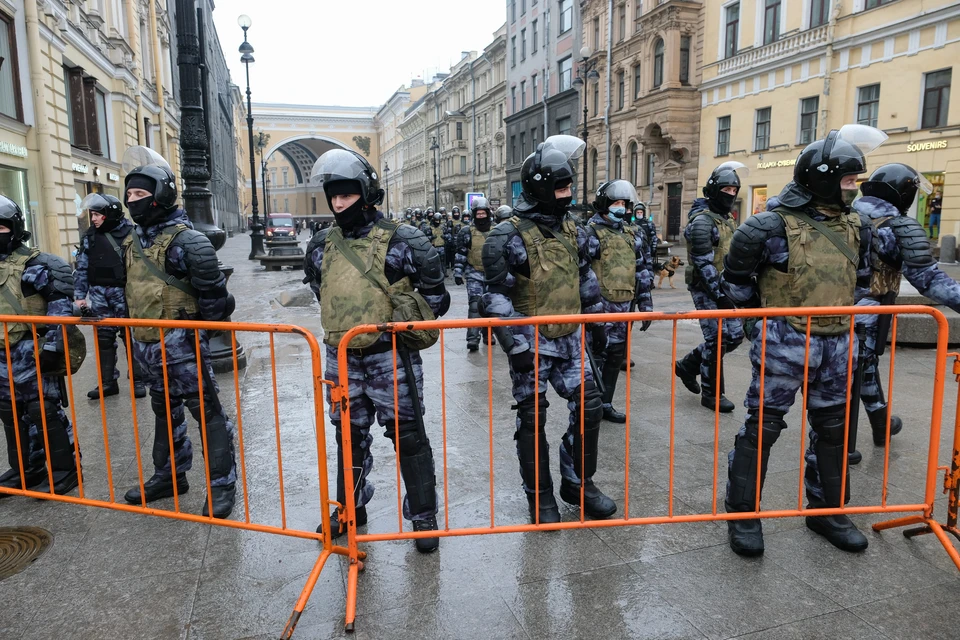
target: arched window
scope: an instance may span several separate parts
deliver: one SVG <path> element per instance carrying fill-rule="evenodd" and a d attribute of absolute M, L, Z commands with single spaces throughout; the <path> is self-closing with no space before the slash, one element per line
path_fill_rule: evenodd
<path fill-rule="evenodd" d="M 594 190 L 598 187 L 598 153 L 596 149 L 592 150 L 591 171 L 591 183 Z"/>
<path fill-rule="evenodd" d="M 614 164 L 613 168 L 614 172 L 614 179 L 621 179 L 622 175 L 622 158 L 621 149 L 618 144 L 613 149 Z"/>
<path fill-rule="evenodd" d="M 654 48 L 654 65 L 653 88 L 658 88 L 662 85 L 663 81 L 664 49 L 664 43 L 662 39 L 658 39 Z"/>
<path fill-rule="evenodd" d="M 629 178 L 632 184 L 638 184 L 638 148 L 636 142 L 632 142 L 629 147 Z"/>

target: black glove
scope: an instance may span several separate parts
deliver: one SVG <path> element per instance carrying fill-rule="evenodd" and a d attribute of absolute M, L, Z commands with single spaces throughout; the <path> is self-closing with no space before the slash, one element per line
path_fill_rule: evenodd
<path fill-rule="evenodd" d="M 509 356 L 511 366 L 514 372 L 519 374 L 531 372 L 535 369 L 535 355 L 533 349 L 527 349 L 527 350 L 517 354 Z"/>
<path fill-rule="evenodd" d="M 42 349 L 39 356 L 40 369 L 42 373 L 48 373 L 65 370 L 65 359 L 62 352 Z"/>
<path fill-rule="evenodd" d="M 718 309 L 722 309 L 731 310 L 736 308 L 733 302 L 726 295 L 721 295 L 717 298 L 716 302 Z"/>
<path fill-rule="evenodd" d="M 642 332 L 646 332 L 644 331 L 648 330 L 652 323 L 652 321 L 648 320 L 641 322 L 640 331 Z"/>
<path fill-rule="evenodd" d="M 463 285 L 464 283 L 464 279 L 460 276 L 455 276 L 454 279 L 456 285 Z"/>
<path fill-rule="evenodd" d="M 603 354 L 607 345 L 607 339 L 604 327 L 601 323 L 592 323 L 589 327 L 588 332 L 590 337 L 592 350 L 595 355 L 599 356 Z"/>

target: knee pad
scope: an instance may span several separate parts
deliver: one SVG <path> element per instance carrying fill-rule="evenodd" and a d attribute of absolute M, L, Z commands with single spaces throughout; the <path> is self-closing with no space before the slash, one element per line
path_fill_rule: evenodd
<path fill-rule="evenodd" d="M 0 402 L 0 414 L 12 416 L 13 412 L 13 405 L 12 400 L 6 399 L 2 399 Z"/>
<path fill-rule="evenodd" d="M 742 343 L 744 338 L 742 334 L 738 337 L 724 340 L 723 343 L 723 349 L 725 354 L 733 351 L 737 349 Z"/>
<path fill-rule="evenodd" d="M 468 313 L 468 318 L 474 318 L 479 317 L 479 298 L 471 298 L 469 302 Z"/>
<path fill-rule="evenodd" d="M 626 342 L 620 342 L 618 343 L 608 344 L 606 348 L 606 357 L 611 360 L 618 359 L 625 359 L 626 355 Z"/>
<path fill-rule="evenodd" d="M 96 339 L 97 345 L 99 349 L 104 350 L 104 349 L 109 350 L 116 347 L 116 331 L 112 331 L 106 328 L 98 327 Z"/>
<path fill-rule="evenodd" d="M 31 420 L 39 427 L 41 427 L 43 418 L 43 412 L 45 411 L 46 418 L 48 426 L 54 420 L 58 420 L 58 413 L 60 410 L 60 404 L 46 399 L 43 402 L 43 409 L 41 409 L 41 401 L 34 401 L 27 403 L 27 412 Z"/>
<path fill-rule="evenodd" d="M 421 436 L 419 429 L 400 430 L 399 439 L 397 445 L 397 449 L 402 459 L 407 456 L 415 456 L 422 452 L 425 448 L 428 449 L 430 445 L 429 440 L 426 436 Z"/>
<path fill-rule="evenodd" d="M 762 427 L 763 431 L 762 446 L 763 450 L 768 450 L 776 442 L 780 435 L 781 431 L 788 426 L 783 418 L 786 412 L 772 409 L 764 408 L 763 423 Z M 755 447 L 758 447 L 760 426 L 759 420 L 751 414 L 745 422 L 747 440 Z"/>
<path fill-rule="evenodd" d="M 546 421 L 546 411 L 549 405 L 545 394 L 540 394 L 537 402 L 538 406 L 535 407 L 535 396 L 530 396 L 517 404 L 518 417 L 520 420 L 521 428 L 526 427 L 532 428 L 537 423 L 542 431 Z"/>
<path fill-rule="evenodd" d="M 603 416 L 603 402 L 602 397 L 593 380 L 588 380 L 584 383 L 583 390 L 583 416 L 585 424 L 599 423 Z M 573 401 L 576 406 L 575 411 L 579 414 L 581 397 L 580 395 L 581 391 L 579 387 L 574 391 Z M 575 417 L 579 420 L 579 415 Z"/>
<path fill-rule="evenodd" d="M 810 410 L 809 415 L 810 426 L 818 436 L 825 444 L 839 446 L 843 444 L 847 418 L 844 404 L 822 409 Z"/>

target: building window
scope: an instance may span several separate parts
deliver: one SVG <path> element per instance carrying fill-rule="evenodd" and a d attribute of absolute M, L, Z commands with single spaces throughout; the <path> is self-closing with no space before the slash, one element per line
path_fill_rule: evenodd
<path fill-rule="evenodd" d="M 593 93 L 593 113 L 595 117 L 599 115 L 599 82 L 594 84 Z"/>
<path fill-rule="evenodd" d="M 98 117 L 99 107 L 95 78 L 85 77 L 81 67 L 65 68 L 65 90 L 68 107 L 71 146 L 102 156 L 107 150 L 101 145 L 106 138 L 105 103 L 103 110 L 103 117 Z"/>
<path fill-rule="evenodd" d="M 600 21 L 600 17 L 595 17 L 593 21 L 593 44 L 595 52 L 601 50 L 601 46 Z"/>
<path fill-rule="evenodd" d="M 623 71 L 619 71 L 617 75 L 618 106 L 618 109 L 622 110 L 624 108 L 625 100 L 625 75 Z"/>
<path fill-rule="evenodd" d="M 664 43 L 662 39 L 658 39 L 655 45 L 654 52 L 654 65 L 653 88 L 658 88 L 662 85 L 663 81 L 664 51 Z"/>
<path fill-rule="evenodd" d="M 626 36 L 626 4 L 621 4 L 619 8 L 619 41 L 623 41 Z"/>
<path fill-rule="evenodd" d="M 638 19 L 642 16 L 643 10 L 643 5 L 642 0 L 635 0 L 635 18 Z"/>
<path fill-rule="evenodd" d="M 739 16 L 740 10 L 739 1 L 737 3 L 727 6 L 725 10 L 725 19 L 724 42 L 725 58 L 729 58 L 735 56 L 738 51 L 739 23 Z"/>
<path fill-rule="evenodd" d="M 754 147 L 754 151 L 761 151 L 769 149 L 770 143 L 771 119 L 771 107 L 756 110 L 755 140 Z"/>
<path fill-rule="evenodd" d="M 725 116 L 718 118 L 717 141 L 717 156 L 723 156 L 728 155 L 729 151 L 731 116 Z"/>
<path fill-rule="evenodd" d="M 572 130 L 571 123 L 571 118 L 568 116 L 561 118 L 557 119 L 556 123 L 557 127 L 557 133 L 561 135 L 567 135 L 571 134 Z"/>
<path fill-rule="evenodd" d="M 830 0 L 811 0 L 810 27 L 811 28 L 817 27 L 826 24 L 829 18 Z"/>
<path fill-rule="evenodd" d="M 536 151 L 538 144 L 538 131 L 539 127 L 534 127 L 536 128 L 531 129 L 531 147 L 532 151 Z"/>
<path fill-rule="evenodd" d="M 285 166 L 282 170 L 283 185 L 284 187 L 288 186 L 288 170 Z"/>
<path fill-rule="evenodd" d="M 532 35 L 531 52 L 536 53 L 538 49 L 538 20 L 534 19 L 532 23 Z"/>
<path fill-rule="evenodd" d="M 20 90 L 16 39 L 13 19 L 0 11 L 0 60 L 4 60 L 0 65 L 0 114 L 22 121 L 23 117 Z"/>
<path fill-rule="evenodd" d="M 921 128 L 929 128 L 946 126 L 947 120 L 952 69 L 946 69 L 926 74 L 925 76 L 923 106 L 923 111 Z"/>
<path fill-rule="evenodd" d="M 525 132 L 520 132 L 520 154 L 521 158 L 525 158 L 527 154 L 526 151 L 526 136 Z"/>
<path fill-rule="evenodd" d="M 764 19 L 764 44 L 769 44 L 779 39 L 780 29 L 781 0 L 765 0 Z"/>
<path fill-rule="evenodd" d="M 516 46 L 516 35 L 511 38 L 511 67 L 515 67 L 517 59 Z"/>
<path fill-rule="evenodd" d="M 456 125 L 456 140 L 462 140 L 463 138 L 463 123 L 461 122 L 457 122 Z"/>
<path fill-rule="evenodd" d="M 573 25 L 573 0 L 559 0 L 559 28 L 558 35 L 561 35 L 571 30 Z"/>
<path fill-rule="evenodd" d="M 879 110 L 880 84 L 876 84 L 858 88 L 857 123 L 867 125 L 873 127 L 877 127 Z"/>
<path fill-rule="evenodd" d="M 539 100 L 539 83 L 537 74 L 532 74 L 532 104 L 536 104 Z"/>
<path fill-rule="evenodd" d="M 517 113 L 516 91 L 516 87 L 511 87 L 511 113 Z"/>
<path fill-rule="evenodd" d="M 799 144 L 804 145 L 812 143 L 816 138 L 816 133 L 818 117 L 819 97 L 804 98 L 801 102 L 800 133 Z"/>
<path fill-rule="evenodd" d="M 526 60 L 526 29 L 521 29 L 520 40 L 521 38 L 521 61 Z"/>
<path fill-rule="evenodd" d="M 651 153 L 646 155 L 646 183 L 648 186 L 654 184 L 655 176 L 656 158 L 655 154 Z"/>
<path fill-rule="evenodd" d="M 559 91 L 562 92 L 571 88 L 572 76 L 572 58 L 569 56 L 558 62 L 559 78 Z"/>
<path fill-rule="evenodd" d="M 871 9 L 879 7 L 883 5 L 890 4 L 896 0 L 866 0 L 865 9 Z"/>
<path fill-rule="evenodd" d="M 681 36 L 680 51 L 680 68 L 679 77 L 681 84 L 687 85 L 689 82 L 690 48 L 691 42 L 690 36 Z"/>
<path fill-rule="evenodd" d="M 285 212 L 289 212 L 290 211 L 289 207 L 289 203 L 288 198 L 284 198 L 284 210 Z"/>
<path fill-rule="evenodd" d="M 520 92 L 521 110 L 526 108 L 526 80 L 520 82 Z"/>
<path fill-rule="evenodd" d="M 467 160 L 466 156 L 460 156 L 460 173 L 462 174 L 466 174 L 467 172 Z"/>
<path fill-rule="evenodd" d="M 498 119 L 499 125 L 498 125 L 501 129 L 503 126 L 503 105 L 499 103 L 498 108 Z"/>
<path fill-rule="evenodd" d="M 636 143 L 632 142 L 629 147 L 629 160 L 630 182 L 635 185 L 638 184 L 639 171 L 638 160 L 638 147 Z"/>
<path fill-rule="evenodd" d="M 634 100 L 641 98 L 641 89 L 642 85 L 641 78 L 641 64 L 636 64 L 633 69 L 634 83 Z"/>
<path fill-rule="evenodd" d="M 109 143 L 107 127 L 106 104 L 106 98 L 104 93 L 100 91 L 96 91 L 96 109 L 97 121 L 99 132 L 99 145 L 102 156 L 109 158 Z"/>
<path fill-rule="evenodd" d="M 521 0 L 520 8 L 520 16 L 525 15 L 526 11 L 526 0 Z"/>
<path fill-rule="evenodd" d="M 511 155 L 512 161 L 515 165 L 518 161 L 516 141 L 516 136 L 512 135 L 510 138 L 511 151 Z"/>
<path fill-rule="evenodd" d="M 614 179 L 621 179 L 622 175 L 622 156 L 620 146 L 616 145 L 613 150 L 614 168 Z"/>
<path fill-rule="evenodd" d="M 510 5 L 511 19 L 511 23 L 514 23 L 516 20 L 516 0 L 511 0 Z"/>

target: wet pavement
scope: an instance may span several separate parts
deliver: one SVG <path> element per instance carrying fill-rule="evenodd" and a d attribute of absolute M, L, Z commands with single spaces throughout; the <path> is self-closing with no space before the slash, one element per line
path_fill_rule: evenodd
<path fill-rule="evenodd" d="M 932 535 L 906 540 L 898 531 L 866 532 L 871 545 L 864 554 L 846 555 L 806 529 L 801 518 L 765 520 L 766 555 L 746 560 L 730 552 L 723 523 L 694 523 L 442 539 L 440 552 L 423 557 L 409 541 L 372 543 L 359 586 L 356 638 L 956 638 L 952 611 L 960 600 L 960 574 Z M 226 639 L 278 637 L 319 553 L 314 541 L 13 496 L 0 502 L 0 526 L 39 526 L 54 533 L 54 545 L 28 569 L 0 583 L 0 638 L 155 638 Z M 722 507 L 725 455 L 743 418 L 742 400 L 750 374 L 746 346 L 727 358 L 728 394 L 738 409 L 719 420 L 720 457 L 714 457 L 715 417 L 681 386 L 675 388 L 673 489 L 668 461 L 671 447 L 672 327 L 663 321 L 644 333 L 634 330 L 628 473 L 626 427 L 604 422 L 597 484 L 633 516 L 668 514 L 692 514 Z M 239 393 L 232 374 L 218 375 L 224 407 L 235 417 L 239 394 L 243 424 L 245 493 L 242 489 L 233 519 L 244 519 L 244 494 L 252 522 L 312 531 L 319 521 L 316 441 L 309 350 L 301 336 L 238 335 L 250 365 L 238 375 Z M 436 452 L 441 496 L 451 528 L 490 524 L 490 450 L 493 454 L 494 517 L 497 524 L 526 523 L 512 436 L 514 423 L 505 357 L 496 349 L 489 381 L 486 349 L 468 355 L 462 330 L 449 330 L 444 337 L 445 384 L 440 382 L 440 346 L 425 352 L 427 428 Z M 139 449 L 133 435 L 128 385 L 121 379 L 122 395 L 108 399 L 106 428 L 98 404 L 84 397 L 96 383 L 92 357 L 75 379 L 75 408 L 88 496 L 109 501 L 137 483 L 138 458 L 149 476 L 153 421 L 148 398 L 136 402 Z M 897 351 L 893 407 L 907 424 L 890 449 L 888 495 L 890 504 L 922 502 L 930 420 L 934 352 L 904 348 Z M 234 320 L 294 324 L 319 333 L 318 305 L 281 307 L 276 298 L 301 289 L 302 271 L 267 272 L 247 259 L 249 239 L 229 238 L 220 258 L 237 269 L 230 284 L 239 304 Z M 323 571 L 295 634 L 298 639 L 342 637 L 345 593 L 345 562 L 333 557 Z M 763 504 L 766 509 L 796 507 L 802 435 L 798 402 L 772 455 Z M 375 485 L 367 533 L 397 530 L 396 472 L 390 442 L 374 427 Z M 879 504 L 885 459 L 866 434 L 860 439 L 863 462 L 852 470 L 853 504 Z M 189 476 L 192 488 L 179 502 L 183 512 L 199 513 L 205 493 L 198 430 L 190 423 L 196 454 Z M 548 435 L 556 484 L 556 448 L 567 421 L 563 401 L 549 392 Z M 693 307 L 678 272 L 675 287 L 654 291 L 656 310 L 679 311 Z M 677 322 L 678 357 L 700 342 L 695 320 Z M 451 281 L 451 318 L 466 316 L 466 293 Z M 945 389 L 945 426 L 953 420 L 956 387 L 950 376 Z M 952 431 L 943 430 L 939 464 L 948 463 Z M 884 517 L 867 515 L 853 518 L 863 529 Z M 562 505 L 563 520 L 578 520 L 578 509 Z M 282 450 L 283 503 L 281 499 L 276 449 Z M 621 378 L 615 404 L 623 409 L 626 381 Z M 335 469 L 335 448 L 326 446 L 327 466 Z M 938 515 L 946 508 L 938 477 Z M 105 431 L 110 441 L 109 466 L 103 442 Z M 444 438 L 448 473 L 441 471 Z M 155 505 L 172 510 L 172 499 Z"/>

